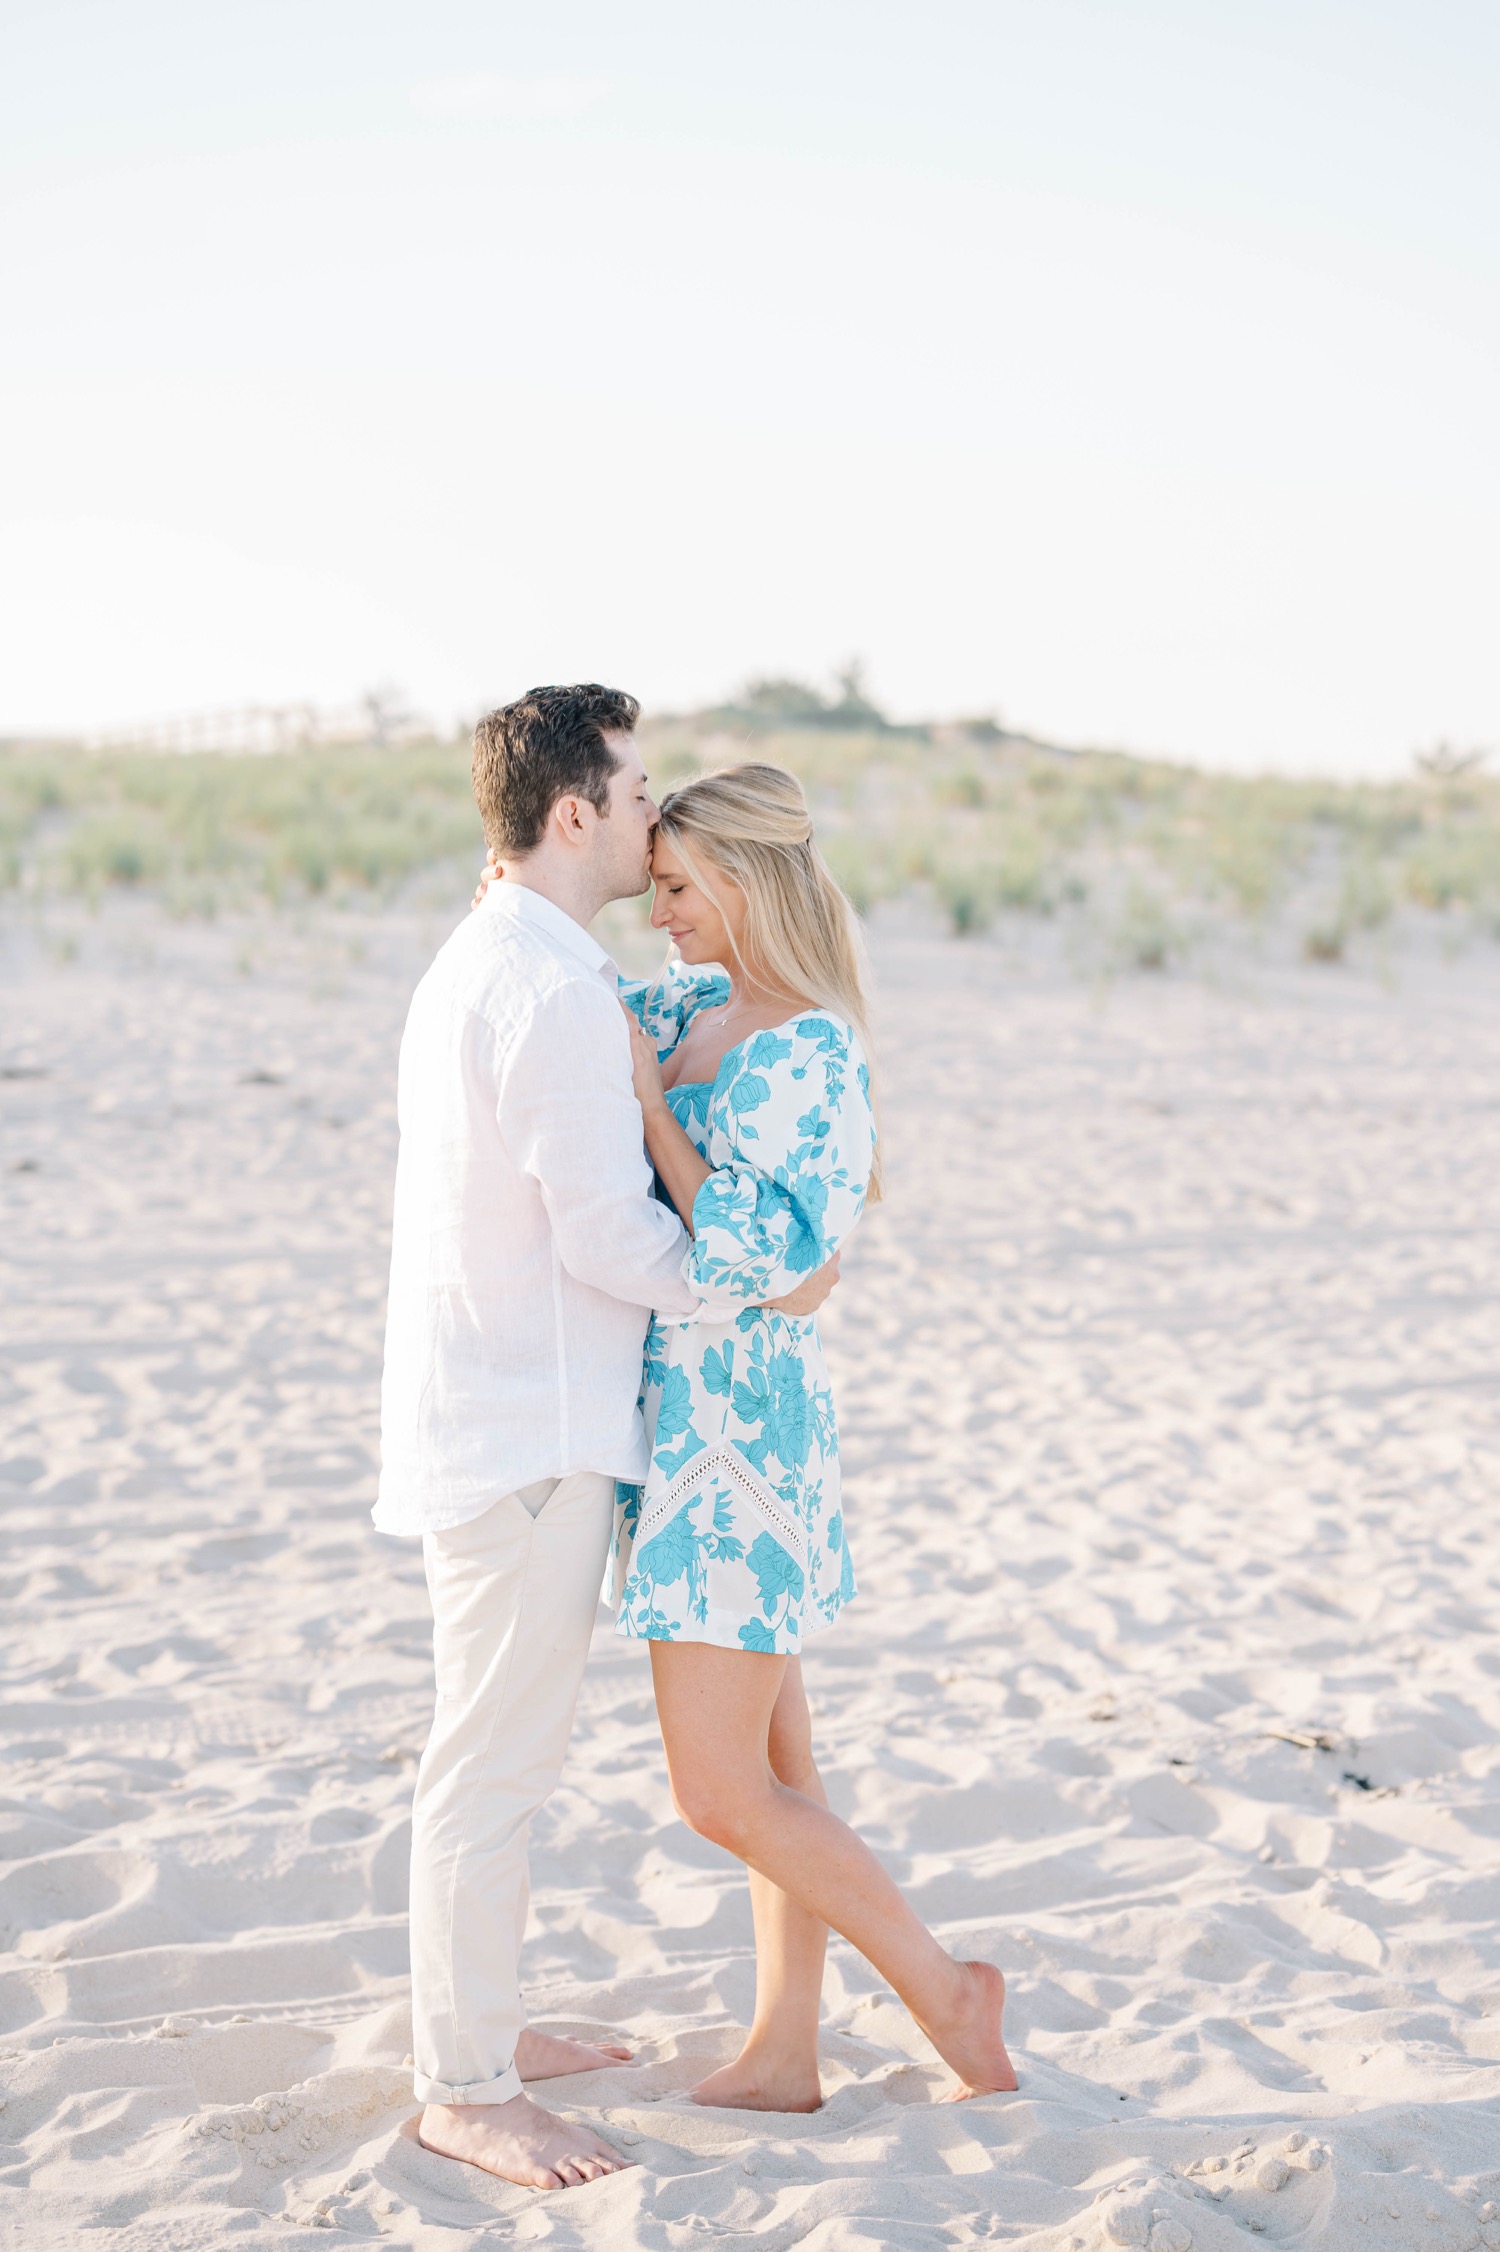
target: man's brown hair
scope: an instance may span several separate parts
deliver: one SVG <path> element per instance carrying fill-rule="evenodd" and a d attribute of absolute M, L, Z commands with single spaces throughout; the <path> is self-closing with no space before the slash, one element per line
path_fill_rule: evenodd
<path fill-rule="evenodd" d="M 533 688 L 513 702 L 485 715 L 475 727 L 471 779 L 487 842 L 501 859 L 525 856 L 542 842 L 549 814 L 560 798 L 571 794 L 587 799 L 601 815 L 607 814 L 609 785 L 617 765 L 604 732 L 632 732 L 639 715 L 639 703 L 631 695 L 594 683 Z"/>

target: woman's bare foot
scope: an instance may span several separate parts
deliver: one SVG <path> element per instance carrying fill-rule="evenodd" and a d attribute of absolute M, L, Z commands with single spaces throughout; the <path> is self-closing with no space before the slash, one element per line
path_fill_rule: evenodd
<path fill-rule="evenodd" d="M 941 2100 L 955 2102 L 990 2093 L 1015 2091 L 1018 2081 L 1001 2034 L 1006 1985 L 1002 1973 L 992 1964 L 971 1961 L 954 1964 L 959 1977 L 952 2007 L 934 2022 L 918 2021 L 942 2057 L 958 2075 L 960 2085 Z"/>
<path fill-rule="evenodd" d="M 515 2055 L 516 2068 L 523 2083 L 600 2069 L 632 2061 L 632 2052 L 622 2045 L 610 2042 L 590 2043 L 527 2028 L 519 2035 Z"/>
<path fill-rule="evenodd" d="M 624 2169 L 634 2164 L 589 2131 L 542 2109 L 523 2093 L 502 2104 L 463 2106 L 427 2105 L 417 2126 L 418 2141 L 429 2151 L 475 2166 L 521 2186 L 550 2190 L 578 2185 Z"/>
<path fill-rule="evenodd" d="M 776 2058 L 748 2043 L 732 2063 L 710 2075 L 691 2090 L 693 2102 L 706 2106 L 786 2113 L 807 2113 L 820 2109 L 823 2099 L 816 2061 Z"/>

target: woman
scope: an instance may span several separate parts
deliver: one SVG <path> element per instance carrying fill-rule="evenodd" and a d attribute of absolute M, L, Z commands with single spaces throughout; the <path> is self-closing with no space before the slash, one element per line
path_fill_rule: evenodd
<path fill-rule="evenodd" d="M 808 2112 L 821 2104 L 817 2032 L 827 1926 L 832 1925 L 872 1962 L 959 2077 L 949 2101 L 1017 2085 L 1000 2031 L 1005 1981 L 992 1965 L 954 1961 L 924 1927 L 872 1853 L 830 1810 L 814 1761 L 799 1653 L 855 1593 L 842 1515 L 834 1408 L 815 1321 L 784 1316 L 766 1306 L 837 1252 L 878 1184 L 860 956 L 852 911 L 817 850 L 800 784 L 776 766 L 750 763 L 702 776 L 666 796 L 654 849 L 652 925 L 669 932 L 679 958 L 655 987 L 624 986 L 647 1145 L 661 1184 L 693 1235 L 689 1270 L 708 1301 L 701 1321 L 654 1320 L 647 1340 L 643 1400 L 652 1460 L 645 1488 L 621 1488 L 616 1535 L 617 1631 L 648 1641 L 674 1802 L 688 1824 L 747 1862 L 757 1945 L 756 2016 L 739 2056 L 692 2091 L 700 2104 Z"/>

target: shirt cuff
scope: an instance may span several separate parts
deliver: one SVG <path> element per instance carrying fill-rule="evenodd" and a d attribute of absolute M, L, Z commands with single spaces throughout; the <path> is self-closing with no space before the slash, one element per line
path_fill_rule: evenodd
<path fill-rule="evenodd" d="M 723 1314 L 712 1307 L 706 1299 L 698 1297 L 690 1312 L 670 1317 L 681 1327 L 699 1326 L 706 1321 L 725 1318 Z M 686 1269 L 691 1257 L 691 1250 L 684 1255 L 683 1280 L 686 1287 L 696 1293 L 697 1287 L 688 1276 Z"/>
<path fill-rule="evenodd" d="M 459 2085 L 441 2081 L 418 2070 L 413 2070 L 413 2096 L 417 2102 L 442 2106 L 488 2105 L 504 2103 L 525 2092 L 514 2061 L 503 2073 L 487 2081 Z"/>

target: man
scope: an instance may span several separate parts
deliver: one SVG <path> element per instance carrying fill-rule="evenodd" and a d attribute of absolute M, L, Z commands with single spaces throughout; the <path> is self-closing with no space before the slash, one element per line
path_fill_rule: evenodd
<path fill-rule="evenodd" d="M 502 877 L 440 951 L 412 1001 L 398 1068 L 400 1138 L 382 1410 L 382 1472 L 374 1522 L 383 1532 L 421 1536 L 433 1612 L 437 1705 L 414 1796 L 411 1902 L 414 2078 L 425 2147 L 527 2185 L 555 2189 L 617 2170 L 626 2163 L 606 2142 L 534 2104 L 521 2083 L 626 2061 L 629 2051 L 548 2037 L 526 2028 L 517 1969 L 528 1904 L 528 1824 L 555 1784 L 566 1752 L 611 1532 L 615 1478 L 640 1480 L 648 1465 L 637 1401 L 649 1311 L 691 1318 L 701 1303 L 681 1273 L 689 1241 L 674 1212 L 653 1200 L 613 964 L 585 928 L 606 902 L 646 890 L 655 811 L 632 733 L 639 706 L 627 694 L 590 685 L 536 689 L 481 721 L 474 736 L 473 788 Z M 832 1285 L 827 1271 L 782 1305 L 812 1312 Z"/>

